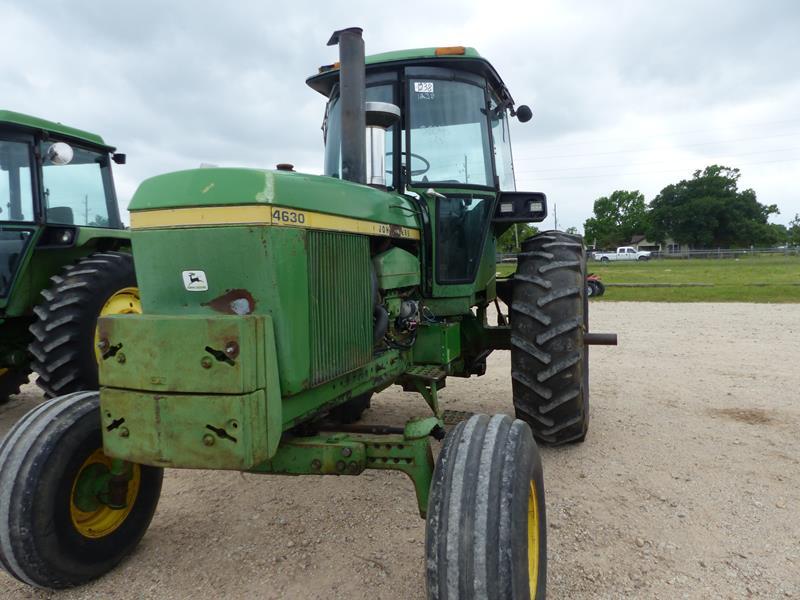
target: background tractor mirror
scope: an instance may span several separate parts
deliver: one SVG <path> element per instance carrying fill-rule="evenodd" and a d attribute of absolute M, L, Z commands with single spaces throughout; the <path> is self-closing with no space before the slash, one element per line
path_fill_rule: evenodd
<path fill-rule="evenodd" d="M 532 110 L 526 105 L 522 105 L 517 108 L 515 112 L 516 116 L 520 122 L 524 123 L 529 121 L 532 117 Z"/>
<path fill-rule="evenodd" d="M 72 161 L 74 154 L 72 147 L 68 144 L 63 142 L 56 142 L 49 146 L 46 155 L 47 159 L 54 165 L 64 165 L 68 164 Z"/>

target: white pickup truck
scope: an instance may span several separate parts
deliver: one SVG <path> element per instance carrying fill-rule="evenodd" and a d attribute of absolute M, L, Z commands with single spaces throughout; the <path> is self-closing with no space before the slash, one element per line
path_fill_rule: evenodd
<path fill-rule="evenodd" d="M 616 252 L 597 252 L 593 253 L 594 259 L 602 262 L 632 260 L 649 260 L 651 256 L 651 252 L 647 251 L 639 251 L 632 247 L 618 247 Z"/>

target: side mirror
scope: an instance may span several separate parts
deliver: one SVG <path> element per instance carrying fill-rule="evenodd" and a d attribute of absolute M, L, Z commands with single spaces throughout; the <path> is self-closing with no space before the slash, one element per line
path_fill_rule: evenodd
<path fill-rule="evenodd" d="M 532 117 L 532 110 L 526 105 L 521 105 L 516 109 L 515 114 L 519 121 L 523 123 L 528 122 Z"/>
<path fill-rule="evenodd" d="M 124 153 L 116 153 L 112 154 L 112 159 L 114 163 L 122 165 L 126 164 L 126 154 Z"/>
<path fill-rule="evenodd" d="M 64 142 L 55 142 L 49 146 L 46 153 L 46 157 L 53 165 L 65 165 L 70 163 L 74 156 L 74 152 L 71 146 Z"/>

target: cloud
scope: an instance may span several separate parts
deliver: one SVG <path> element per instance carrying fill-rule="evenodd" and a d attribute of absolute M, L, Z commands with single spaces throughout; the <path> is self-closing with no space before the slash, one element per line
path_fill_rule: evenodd
<path fill-rule="evenodd" d="M 742 167 L 742 184 L 756 189 L 762 202 L 779 204 L 783 214 L 776 220 L 786 223 L 800 208 L 792 175 L 800 161 L 800 85 L 793 66 L 800 62 L 800 4 L 789 1 L 764 4 L 719 2 L 519 2 L 515 3 L 409 2 L 391 8 L 372 2 L 313 2 L 305 0 L 282 4 L 249 1 L 209 4 L 194 2 L 159 3 L 151 0 L 113 6 L 71 2 L 0 3 L 4 24 L 0 47 L 0 105 L 96 132 L 128 154 L 129 164 L 115 171 L 121 202 L 124 206 L 141 180 L 159 173 L 206 163 L 266 167 L 289 161 L 306 171 L 320 172 L 322 163 L 321 121 L 325 100 L 303 83 L 322 64 L 336 60 L 336 49 L 324 46 L 334 28 L 362 25 L 369 54 L 406 47 L 464 44 L 474 46 L 495 64 L 518 102 L 532 104 L 535 120 L 512 128 L 519 188 L 544 190 L 558 204 L 559 226 L 580 226 L 590 214 L 593 200 L 616 189 L 641 189 L 649 199 L 665 186 L 714 161 Z"/>

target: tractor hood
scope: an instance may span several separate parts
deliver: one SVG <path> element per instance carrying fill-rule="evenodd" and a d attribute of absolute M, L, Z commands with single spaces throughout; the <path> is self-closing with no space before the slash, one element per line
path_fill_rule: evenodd
<path fill-rule="evenodd" d="M 189 227 L 240 224 L 309 225 L 297 219 L 316 218 L 327 229 L 419 239 L 419 229 L 415 208 L 407 198 L 363 185 L 328 177 L 293 172 L 238 168 L 201 168 L 156 176 L 143 182 L 134 195 L 129 206 L 132 229 L 142 229 L 185 226 Z M 294 209 L 282 215 L 281 208 Z"/>

